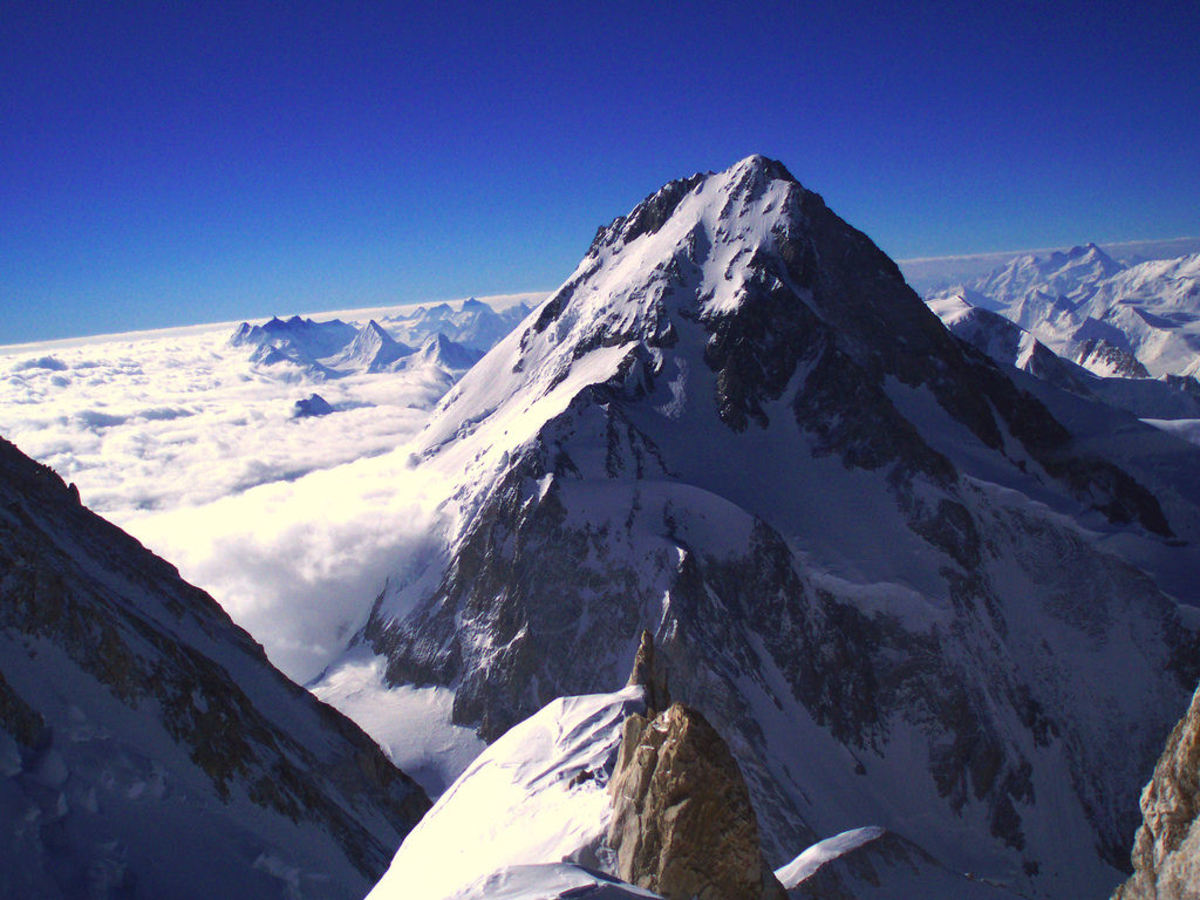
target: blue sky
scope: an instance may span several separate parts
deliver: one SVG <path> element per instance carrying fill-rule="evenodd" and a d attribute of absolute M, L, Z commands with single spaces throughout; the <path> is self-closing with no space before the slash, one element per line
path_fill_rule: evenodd
<path fill-rule="evenodd" d="M 782 159 L 801 181 L 897 258 L 1200 234 L 1200 3 L 918 4 L 905 10 L 852 3 L 437 3 L 61 3 L 8 1 L 0 25 L 0 343 L 246 317 L 554 287 L 570 273 L 597 228 L 673 177 L 725 166 L 754 151 Z"/>

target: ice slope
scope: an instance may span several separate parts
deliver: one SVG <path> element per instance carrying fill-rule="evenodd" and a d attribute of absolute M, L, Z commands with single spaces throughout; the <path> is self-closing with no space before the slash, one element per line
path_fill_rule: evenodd
<path fill-rule="evenodd" d="M 825 836 L 870 823 L 909 840 L 956 871 L 977 871 L 1033 896 L 1100 893 L 1115 884 L 1136 813 L 1136 791 L 1196 667 L 1192 627 L 1145 575 L 1097 546 L 1153 548 L 1176 560 L 1178 538 L 1196 535 L 1191 498 L 1162 503 L 1127 473 L 1083 447 L 1036 398 L 947 331 L 903 282 L 894 264 L 773 161 L 751 156 L 725 172 L 674 181 L 604 230 L 568 282 L 449 391 L 413 447 L 417 468 L 447 480 L 444 544 L 421 573 L 389 583 L 361 637 L 385 659 L 388 682 L 453 688 L 453 718 L 492 740 L 555 696 L 587 693 L 619 679 L 641 627 L 652 630 L 675 679 L 728 738 L 748 781 L 774 863 Z M 1180 462 L 1196 454 L 1177 441 Z"/>
<path fill-rule="evenodd" d="M 834 896 L 851 896 L 865 900 L 907 900 L 918 897 L 944 897 L 962 900 L 999 900 L 1021 896 L 1000 886 L 987 883 L 967 873 L 953 872 L 938 863 L 912 843 L 877 827 L 865 826 L 830 837 L 808 848 L 790 863 L 775 872 L 793 900 Z"/>
<path fill-rule="evenodd" d="M 374 900 L 441 900 L 482 896 L 549 897 L 574 890 L 606 880 L 577 867 L 612 869 L 603 843 L 611 813 L 611 802 L 606 787 L 619 751 L 622 723 L 631 711 L 645 711 L 641 687 L 632 687 L 613 694 L 560 698 L 519 724 L 487 748 L 451 786 L 401 844 L 387 872 L 368 896 Z M 655 895 L 623 886 L 595 896 L 638 897 Z"/>
<path fill-rule="evenodd" d="M 0 822 L 0 895 L 7 897 L 358 897 L 376 879 L 395 846 L 428 805 L 421 791 L 391 764 L 359 728 L 270 667 L 261 649 L 205 594 L 182 581 L 172 567 L 79 504 L 78 493 L 8 444 L 0 441 Z"/>

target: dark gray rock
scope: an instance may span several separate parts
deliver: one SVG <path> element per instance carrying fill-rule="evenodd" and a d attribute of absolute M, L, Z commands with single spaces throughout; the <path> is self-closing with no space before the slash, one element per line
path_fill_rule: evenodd
<path fill-rule="evenodd" d="M 293 418 L 317 417 L 331 414 L 336 410 L 319 394 L 313 393 L 309 397 L 296 401 L 293 407 Z"/>

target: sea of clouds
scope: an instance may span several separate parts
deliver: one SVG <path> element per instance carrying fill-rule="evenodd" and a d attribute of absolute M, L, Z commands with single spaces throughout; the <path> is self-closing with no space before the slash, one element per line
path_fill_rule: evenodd
<path fill-rule="evenodd" d="M 177 565 L 184 577 L 212 594 L 235 620 L 263 644 L 273 662 L 300 683 L 315 677 L 362 624 L 385 581 L 429 550 L 435 531 L 439 486 L 415 464 L 405 446 L 451 383 L 444 373 L 421 369 L 324 379 L 292 364 L 254 365 L 250 348 L 229 346 L 230 324 L 164 333 L 0 349 L 0 434 L 78 486 L 83 502 Z M 316 392 L 335 408 L 333 415 L 295 418 L 294 403 Z"/>

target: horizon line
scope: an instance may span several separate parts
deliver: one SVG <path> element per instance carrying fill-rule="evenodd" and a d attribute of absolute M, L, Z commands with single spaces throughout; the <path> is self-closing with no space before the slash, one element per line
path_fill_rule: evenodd
<path fill-rule="evenodd" d="M 49 350 L 63 349 L 121 340 L 145 340 L 203 333 L 221 328 L 234 328 L 245 322 L 256 323 L 269 321 L 279 315 L 269 315 L 227 320 L 85 335 L 20 342 L 0 345 L 0 357 L 44 349 Z M 472 299 L 487 303 L 508 301 L 511 306 L 525 299 L 548 296 L 552 290 L 540 291 L 523 291 L 440 299 L 410 301 L 387 305 L 295 312 L 283 317 L 320 315 L 325 316 L 360 315 L 416 307 L 460 304 Z"/>
<path fill-rule="evenodd" d="M 943 262 L 979 259 L 995 256 L 1017 256 L 1030 254 L 1049 253 L 1070 249 L 1076 246 L 1086 246 L 1086 244 L 1065 244 L 1051 247 L 1031 248 L 1012 250 L 983 251 L 975 253 L 934 256 L 898 258 L 894 260 L 898 264 L 904 264 L 934 262 Z M 1092 242 L 1101 248 L 1106 247 L 1118 248 L 1145 245 L 1158 245 L 1196 241 L 1200 241 L 1200 235 L 1188 235 L 1169 238 Z"/>

